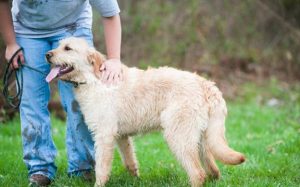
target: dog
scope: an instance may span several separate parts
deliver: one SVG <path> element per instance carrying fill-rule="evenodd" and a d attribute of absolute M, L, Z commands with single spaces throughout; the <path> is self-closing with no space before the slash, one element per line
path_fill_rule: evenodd
<path fill-rule="evenodd" d="M 228 146 L 225 137 L 225 120 L 227 113 L 226 103 L 221 93 L 214 83 L 192 73 L 168 67 L 152 68 L 145 70 L 130 68 L 122 64 L 123 81 L 114 86 L 107 86 L 101 80 L 100 66 L 105 60 L 105 56 L 89 46 L 84 39 L 71 37 L 60 41 L 59 47 L 46 53 L 47 61 L 55 66 L 48 75 L 47 80 L 49 82 L 56 77 L 74 84 L 74 92 L 89 130 L 92 132 L 95 143 L 95 171 L 96 181 L 95 186 L 104 186 L 109 178 L 113 156 L 114 144 L 117 142 L 124 164 L 132 175 L 139 176 L 138 164 L 135 153 L 131 136 L 156 130 L 161 130 L 170 148 L 189 176 L 191 186 L 195 187 L 202 186 L 207 176 L 219 178 L 220 172 L 215 162 L 215 158 L 226 164 L 240 164 L 245 161 L 245 156 L 241 153 L 235 151 Z"/>

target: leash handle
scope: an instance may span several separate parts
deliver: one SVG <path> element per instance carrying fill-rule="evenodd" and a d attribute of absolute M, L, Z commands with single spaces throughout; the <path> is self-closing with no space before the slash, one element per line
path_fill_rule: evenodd
<path fill-rule="evenodd" d="M 10 67 L 12 63 L 14 58 L 16 57 L 19 52 L 23 50 L 23 49 L 21 46 L 12 56 L 8 62 L 6 66 L 6 67 L 3 79 L 3 94 L 5 99 L 10 106 L 15 109 L 19 108 L 19 107 L 21 100 L 23 89 L 23 75 L 21 70 L 20 72 L 20 80 L 17 74 L 17 71 L 19 70 L 11 69 Z M 9 81 L 10 77 L 14 74 L 15 75 L 16 83 L 16 88 L 17 90 L 15 95 L 11 95 L 9 89 Z M 19 58 L 18 60 L 18 64 L 21 65 L 22 65 Z"/>
<path fill-rule="evenodd" d="M 20 51 L 23 51 L 23 49 L 21 46 L 12 56 L 9 61 L 8 64 L 11 64 L 13 60 L 17 55 Z M 22 65 L 19 59 L 18 60 L 18 64 L 21 65 Z"/>

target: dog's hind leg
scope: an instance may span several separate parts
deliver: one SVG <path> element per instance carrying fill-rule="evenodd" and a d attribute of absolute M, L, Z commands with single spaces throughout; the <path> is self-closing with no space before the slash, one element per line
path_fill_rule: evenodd
<path fill-rule="evenodd" d="M 124 164 L 130 173 L 134 176 L 139 176 L 138 165 L 138 164 L 135 153 L 133 143 L 131 138 L 127 136 L 124 136 L 117 139 L 117 141 L 122 158 Z"/>
<path fill-rule="evenodd" d="M 221 175 L 217 165 L 216 166 L 215 160 L 210 150 L 203 137 L 201 142 L 200 145 L 200 158 L 207 173 L 211 178 L 216 179 L 220 178 Z"/>
<path fill-rule="evenodd" d="M 169 128 L 165 128 L 164 132 L 164 136 L 170 148 L 182 165 L 186 171 L 189 177 L 192 186 L 197 187 L 202 186 L 205 180 L 206 176 L 205 172 L 201 165 L 199 149 L 200 133 L 194 133 L 198 130 L 193 128 L 188 124 L 173 124 L 175 125 Z"/>

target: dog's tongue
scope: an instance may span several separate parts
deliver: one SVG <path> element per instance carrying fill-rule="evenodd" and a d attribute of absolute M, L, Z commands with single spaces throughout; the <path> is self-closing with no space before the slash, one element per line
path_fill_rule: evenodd
<path fill-rule="evenodd" d="M 46 80 L 48 83 L 58 76 L 60 69 L 60 68 L 61 67 L 57 66 L 53 68 L 52 68 L 49 74 L 47 75 Z"/>

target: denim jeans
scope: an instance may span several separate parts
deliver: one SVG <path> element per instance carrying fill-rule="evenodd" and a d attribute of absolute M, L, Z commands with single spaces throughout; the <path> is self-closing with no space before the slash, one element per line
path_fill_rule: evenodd
<path fill-rule="evenodd" d="M 52 179 L 54 178 L 56 173 L 55 158 L 57 154 L 56 148 L 53 142 L 51 131 L 50 114 L 48 108 L 48 104 L 50 97 L 50 88 L 48 84 L 45 80 L 46 76 L 25 67 L 21 69 L 24 81 L 23 86 L 23 94 L 20 107 L 21 127 L 23 151 L 23 159 L 29 171 L 29 177 L 33 174 L 42 174 Z M 68 161 L 68 174 L 76 173 L 77 176 L 82 171 L 92 169 L 94 161 L 94 143 L 85 123 L 78 104 L 74 98 L 73 91 L 73 85 L 62 81 L 58 81 L 58 87 L 62 105 L 67 114 L 67 122 L 66 142 Z M 86 39 L 92 47 L 93 43 L 91 30 L 87 28 L 72 28 L 67 32 L 46 38 L 27 38 L 17 35 L 17 43 L 24 48 L 25 63 L 48 74 L 50 70 L 50 64 L 46 62 L 45 57 L 46 52 L 58 46 L 59 40 L 71 36 L 81 37 Z"/>

